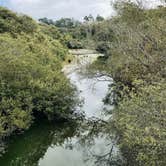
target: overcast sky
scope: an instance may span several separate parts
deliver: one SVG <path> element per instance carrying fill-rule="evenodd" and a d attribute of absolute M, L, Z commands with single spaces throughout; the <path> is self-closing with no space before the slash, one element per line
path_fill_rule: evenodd
<path fill-rule="evenodd" d="M 80 20 L 86 15 L 87 15 L 91 14 L 95 16 L 99 14 L 105 17 L 108 17 L 114 13 L 112 7 L 111 9 L 110 1 L 112 0 L 0 0 L 0 5 L 5 6 L 19 13 L 22 13 L 27 14 L 31 16 L 36 19 L 44 17 L 47 17 L 53 19 L 58 19 L 62 17 L 72 17 Z M 157 2 L 159 0 L 143 0 L 149 2 L 146 4 L 152 5 L 152 4 Z"/>
<path fill-rule="evenodd" d="M 113 11 L 110 4 L 110 0 L 0 0 L 0 5 L 1 5 L 5 6 L 15 11 L 27 14 L 37 19 L 43 17 L 47 17 L 53 19 L 57 19 L 63 17 L 72 17 L 80 20 L 81 19 L 86 15 L 87 15 L 91 14 L 95 16 L 98 14 L 103 15 L 101 16 L 107 17 L 111 15 Z"/>

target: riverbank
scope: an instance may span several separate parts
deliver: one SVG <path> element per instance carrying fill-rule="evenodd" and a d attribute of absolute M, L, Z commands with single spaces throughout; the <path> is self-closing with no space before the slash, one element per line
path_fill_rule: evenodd
<path fill-rule="evenodd" d="M 1 58 L 0 65 L 0 145 L 3 146 L 2 142 L 12 135 L 21 133 L 29 129 L 36 119 L 43 117 L 50 121 L 53 121 L 61 118 L 66 119 L 70 118 L 74 113 L 75 107 L 79 104 L 77 97 L 75 88 L 61 71 L 62 69 L 62 63 L 68 52 L 67 47 L 62 43 L 66 41 L 64 36 L 55 27 L 51 28 L 54 32 L 54 37 L 47 33 L 50 29 L 50 26 L 40 24 L 31 18 L 25 15 L 20 15 L 0 6 L 0 60 Z M 58 38 L 53 38 L 58 34 Z"/>
<path fill-rule="evenodd" d="M 96 79 L 84 77 L 81 76 L 80 70 L 82 69 L 78 61 L 73 61 L 72 63 L 68 64 L 68 67 L 64 70 L 69 70 L 70 67 L 70 73 L 67 72 L 67 76 L 70 80 L 72 84 L 76 86 L 79 93 L 79 98 L 83 100 L 82 107 L 77 109 L 77 113 L 83 113 L 84 115 L 83 121 L 76 120 L 76 119 L 72 122 L 58 123 L 60 124 L 54 123 L 44 122 L 36 123 L 27 131 L 23 134 L 19 136 L 14 136 L 10 141 L 9 146 L 6 153 L 0 158 L 0 163 L 5 163 L 5 166 L 10 166 L 11 164 L 18 165 L 24 164 L 26 166 L 32 165 L 45 166 L 54 166 L 55 164 L 59 166 L 73 165 L 86 166 L 94 166 L 96 162 L 104 164 L 106 162 L 108 162 L 107 157 L 104 160 L 100 161 L 97 156 L 101 156 L 107 153 L 112 147 L 110 140 L 107 134 L 102 132 L 98 127 L 94 130 L 94 125 L 101 123 L 105 116 L 103 111 L 104 107 L 103 99 L 107 93 L 108 87 L 108 82 L 96 82 Z M 118 148 L 114 144 L 113 148 L 113 152 L 112 156 L 119 156 Z M 88 63 L 94 62 L 94 57 L 90 55 L 91 59 Z M 77 66 L 77 71 L 72 65 Z M 110 163 L 114 160 L 111 158 Z M 82 56 L 88 56 L 87 54 Z"/>

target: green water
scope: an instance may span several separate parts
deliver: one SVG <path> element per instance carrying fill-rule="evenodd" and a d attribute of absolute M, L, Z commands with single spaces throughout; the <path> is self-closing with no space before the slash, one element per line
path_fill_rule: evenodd
<path fill-rule="evenodd" d="M 110 165 L 106 159 L 100 157 L 109 152 L 112 147 L 111 140 L 107 134 L 101 132 L 100 130 L 95 133 L 92 132 L 94 125 L 88 124 L 85 128 L 82 121 L 63 123 L 50 123 L 46 121 L 41 121 L 36 123 L 27 131 L 24 134 L 11 137 L 7 145 L 6 152 L 0 159 L 0 166 L 103 166 Z M 84 104 L 80 111 L 85 113 L 85 118 L 89 121 L 96 118 L 100 119 L 104 119 L 103 109 L 104 105 L 102 101 L 106 94 L 108 89 L 109 82 L 102 82 L 100 81 L 96 82 L 96 79 L 83 77 L 82 79 L 80 73 L 75 71 L 77 70 L 72 70 L 68 76 L 72 83 L 75 84 L 80 92 L 80 98 L 84 98 Z M 116 146 L 113 150 L 115 155 L 119 153 Z M 75 64 L 70 66 L 78 67 L 79 65 Z M 68 70 L 70 67 L 68 65 Z"/>
<path fill-rule="evenodd" d="M 52 124 L 45 121 L 38 123 L 40 122 L 38 122 L 22 135 L 13 136 L 9 141 L 7 151 L 0 160 L 0 165 L 3 166 L 36 166 L 39 164 L 39 160 L 44 157 L 45 154 L 47 150 L 51 145 L 55 145 L 60 146 L 64 143 L 65 140 L 69 139 L 74 136 L 76 124 L 72 123 L 60 124 Z"/>

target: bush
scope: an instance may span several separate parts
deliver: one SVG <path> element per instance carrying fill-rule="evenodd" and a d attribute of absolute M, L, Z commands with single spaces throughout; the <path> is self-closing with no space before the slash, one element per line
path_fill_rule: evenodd
<path fill-rule="evenodd" d="M 166 162 L 165 157 L 166 150 L 165 129 L 164 127 L 166 122 L 165 120 L 166 116 L 166 93 L 165 89 L 166 85 L 165 83 L 161 84 L 153 86 L 149 86 L 141 88 L 139 93 L 135 94 L 134 91 L 130 93 L 131 98 L 125 97 L 120 103 L 118 107 L 115 111 L 114 118 L 115 125 L 117 129 L 121 136 L 120 144 L 122 148 L 122 151 L 126 159 L 127 159 L 128 165 L 143 165 L 147 166 L 152 165 L 159 165 L 164 166 Z"/>
<path fill-rule="evenodd" d="M 113 113 L 113 117 L 107 127 L 112 126 L 116 129 L 120 147 L 127 161 L 127 165 L 132 166 L 143 165 L 147 166 L 152 165 L 158 165 L 162 166 L 166 165 L 165 155 L 166 153 L 165 138 L 166 134 L 165 130 L 166 122 L 166 74 L 166 58 L 165 54 L 166 46 L 166 23 L 165 14 L 166 8 L 162 7 L 155 9 L 145 10 L 141 8 L 133 3 L 118 3 L 116 7 L 118 15 L 110 20 L 101 22 L 108 28 L 112 30 L 113 38 L 102 39 L 101 35 L 97 36 L 103 41 L 97 42 L 97 49 L 108 53 L 108 58 L 103 62 L 99 61 L 104 65 L 98 69 L 105 74 L 113 76 L 114 84 L 110 88 L 108 95 L 105 100 L 109 104 L 116 104 Z M 108 40 L 110 48 L 106 47 Z"/>
<path fill-rule="evenodd" d="M 69 41 L 68 40 L 67 47 L 70 49 L 82 49 L 83 47 L 82 43 L 81 43 L 78 41 L 73 39 Z"/>
<path fill-rule="evenodd" d="M 30 127 L 34 119 L 44 117 L 50 120 L 55 120 L 61 118 L 67 119 L 72 116 L 73 110 L 77 102 L 75 88 L 71 85 L 69 81 L 62 72 L 62 60 L 64 60 L 68 52 L 66 48 L 61 43 L 59 37 L 61 37 L 59 32 L 51 27 L 46 27 L 54 32 L 51 36 L 47 29 L 43 29 L 32 19 L 26 16 L 18 16 L 14 13 L 3 8 L 0 8 L 0 19 L 1 25 L 0 46 L 0 121 L 0 139 L 3 137 L 8 136 L 14 132 L 27 129 Z"/>
<path fill-rule="evenodd" d="M 7 32 L 13 35 L 19 34 L 22 33 L 27 33 L 31 34 L 37 31 L 38 27 L 37 23 L 31 18 L 25 15 L 22 15 L 18 16 L 18 15 L 12 12 L 5 8 L 0 7 L 0 33 L 4 33 Z"/>

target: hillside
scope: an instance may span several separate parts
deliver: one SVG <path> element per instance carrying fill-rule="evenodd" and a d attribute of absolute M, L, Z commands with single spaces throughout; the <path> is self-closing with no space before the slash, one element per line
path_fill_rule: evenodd
<path fill-rule="evenodd" d="M 10 135 L 14 132 L 18 132 L 29 128 L 35 119 L 46 117 L 50 120 L 62 118 L 68 118 L 72 113 L 76 103 L 75 93 L 75 89 L 61 71 L 62 67 L 62 63 L 68 53 L 67 48 L 61 43 L 65 42 L 65 38 L 63 38 L 55 27 L 49 27 L 46 25 L 40 25 L 31 18 L 25 15 L 19 15 L 1 7 L 0 10 L 0 82 L 0 138 Z M 53 33 L 51 33 L 51 37 L 47 32 L 52 28 Z"/>

